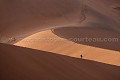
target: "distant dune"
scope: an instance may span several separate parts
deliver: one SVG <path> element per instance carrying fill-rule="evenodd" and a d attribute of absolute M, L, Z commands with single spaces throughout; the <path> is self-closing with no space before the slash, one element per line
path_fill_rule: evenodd
<path fill-rule="evenodd" d="M 0 40 L 0 42 L 6 43 L 13 44 L 13 42 L 10 43 L 9 38 L 16 38 L 17 41 L 19 38 L 23 38 L 22 39 L 30 35 L 38 32 L 43 30 L 50 29 L 54 27 L 58 27 L 62 26 L 71 25 L 78 23 L 79 23 L 84 20 L 83 8 L 83 4 L 81 0 L 33 0 L 11 0 L 13 1 L 5 0 L 0 0 L 0 20 L 0 38 L 2 38 L 2 40 Z M 16 42 L 15 40 L 14 44 Z"/>
<path fill-rule="evenodd" d="M 120 72 L 120 67 L 115 66 L 101 63 L 88 60 L 69 57 L 56 54 L 53 54 L 49 52 L 47 52 L 36 50 L 25 48 L 13 46 L 12 45 L 0 44 L 0 80 L 75 80 L 73 79 L 78 80 L 119 80 L 120 78 L 119 74 Z"/>
<path fill-rule="evenodd" d="M 13 44 L 33 34 L 44 30 L 48 30 L 53 28 L 64 27 L 77 26 L 81 27 L 86 26 L 91 26 L 96 27 L 96 23 L 97 25 L 101 24 L 102 26 L 99 27 L 107 27 L 117 31 L 118 32 L 120 32 L 120 23 L 119 25 L 120 18 L 119 11 L 112 8 L 112 6 L 116 6 L 115 5 L 120 3 L 120 1 L 118 0 L 103 0 L 105 1 L 98 0 L 92 1 L 94 0 L 50 0 L 33 0 L 35 1 L 29 0 L 14 0 L 10 1 L 6 0 L 0 0 L 0 18 L 0 42 L 5 43 Z M 11 41 L 10 38 L 15 38 L 16 40 Z"/>

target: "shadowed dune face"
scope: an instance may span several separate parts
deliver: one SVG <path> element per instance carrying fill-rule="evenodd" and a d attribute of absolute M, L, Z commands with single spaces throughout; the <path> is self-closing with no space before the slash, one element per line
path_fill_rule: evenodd
<path fill-rule="evenodd" d="M 91 46 L 102 48 L 111 50 L 120 51 L 120 43 L 119 39 L 120 37 L 120 33 L 117 32 L 111 29 L 102 27 L 68 27 L 64 28 L 58 28 L 53 30 L 53 33 L 60 37 L 70 40 L 77 43 Z"/>
<path fill-rule="evenodd" d="M 60 55 L 49 53 L 51 52 L 47 52 L 35 50 L 13 46 L 12 45 L 0 44 L 0 72 L 0 80 L 41 80 L 39 79 L 46 80 L 82 80 L 119 80 L 120 78 L 120 74 L 119 76 L 120 71 L 120 67 L 106 64 L 101 63 L 93 61 L 81 59 L 74 58 Z"/>
<path fill-rule="evenodd" d="M 0 25 L 5 24 L 3 23 L 9 21 L 10 24 L 7 24 L 8 25 L 13 24 L 12 21 L 13 22 L 16 23 L 14 22 L 20 21 L 18 22 L 23 21 L 21 22 L 25 21 L 27 22 L 30 18 L 32 22 L 33 20 L 31 19 L 34 19 L 35 21 L 38 20 L 38 18 L 40 23 L 41 19 L 45 20 L 43 19 L 46 18 L 44 19 L 49 19 L 53 20 L 54 18 L 58 18 L 69 14 L 77 11 L 78 12 L 82 10 L 80 8 L 84 7 L 83 6 L 83 4 L 81 2 L 83 1 L 79 0 L 54 0 L 48 1 L 50 0 L 33 0 L 35 1 L 31 0 L 10 0 L 12 1 L 6 0 L 1 0 L 0 3 L 1 7 L 0 10 L 1 14 L 0 12 L 1 17 L 0 21 L 2 22 L 4 22 Z M 10 23 L 10 20 L 11 22 L 12 23 Z M 36 17 L 36 20 L 35 19 Z"/>
<path fill-rule="evenodd" d="M 23 14 L 21 14 L 21 13 L 26 13 L 27 16 L 27 12 L 25 10 L 28 10 L 29 11 L 31 10 L 31 11 L 34 11 L 33 14 L 35 13 L 35 10 L 33 10 L 33 9 L 36 9 L 36 11 L 37 11 L 42 13 L 40 13 L 41 16 L 44 16 L 44 17 L 52 17 L 52 18 L 56 16 L 57 18 L 59 15 L 65 15 L 65 14 L 68 14 L 76 10 L 78 10 L 80 8 L 80 6 L 83 6 L 79 4 L 82 4 L 80 3 L 82 0 L 76 0 L 75 2 L 74 0 L 60 0 L 59 2 L 58 0 L 51 0 L 52 1 L 44 0 L 44 1 L 43 0 L 34 0 L 33 2 L 32 0 L 20 0 L 21 1 L 11 0 L 10 2 L 9 0 L 1 0 L 0 2 L 1 2 L 1 6 L 3 6 L 5 8 L 5 10 L 2 10 L 2 8 L 1 8 L 2 13 L 1 13 L 3 15 L 3 13 L 5 13 L 4 15 L 6 15 L 6 17 L 8 16 L 6 14 L 9 14 L 12 15 L 12 14 L 16 14 L 16 15 L 12 16 L 13 17 L 17 16 L 17 15 L 23 15 Z M 13 10 L 10 12 L 6 10 Z M 19 14 L 16 14 L 17 12 L 21 12 Z M 16 12 L 16 13 L 13 13 L 12 11 Z M 36 12 L 36 14 L 40 14 Z M 7 6 L 5 6 L 5 3 Z M 8 12 L 8 13 L 5 12 Z M 21 5 L 23 5 L 21 6 Z M 32 9 L 32 8 L 34 8 Z M 29 9 L 30 9 L 30 10 Z M 29 13 L 30 14 L 30 13 Z M 32 13 L 31 13 L 32 14 Z M 61 14 L 60 14 L 61 13 Z M 11 16 L 10 17 L 11 17 Z"/>
<path fill-rule="evenodd" d="M 47 29 L 51 29 L 52 27 L 67 26 L 65 25 L 75 24 L 82 21 L 85 18 L 80 16 L 83 16 L 82 9 L 83 11 L 83 5 L 82 0 L 33 0 L 0 0 L 0 37 L 2 36 L 6 40 L 7 40 L 12 37 L 21 37 L 21 35 L 24 39 L 25 37 L 40 31 Z M 5 43 L 7 43 L 6 41 Z"/>
<path fill-rule="evenodd" d="M 35 1 L 31 0 L 0 0 L 0 23 L 0 37 L 5 37 L 0 42 L 12 44 L 16 42 L 10 43 L 9 43 L 8 39 L 11 38 L 16 38 L 20 37 L 24 38 L 29 36 L 33 34 L 43 30 L 47 30 L 52 28 L 68 26 L 75 25 L 86 25 L 90 23 L 96 24 L 97 23 L 101 24 L 104 26 L 109 26 L 119 31 L 119 23 L 120 17 L 116 11 L 111 11 L 113 10 L 110 6 L 120 2 L 117 0 L 109 0 L 111 1 L 105 0 L 104 1 L 98 0 L 94 0 L 96 1 L 90 0 L 33 0 Z M 82 22 L 83 20 L 83 24 L 77 24 L 81 22 Z M 85 3 L 82 2 L 84 1 Z M 86 18 L 86 22 L 85 20 Z M 88 7 L 85 7 L 86 6 Z"/>

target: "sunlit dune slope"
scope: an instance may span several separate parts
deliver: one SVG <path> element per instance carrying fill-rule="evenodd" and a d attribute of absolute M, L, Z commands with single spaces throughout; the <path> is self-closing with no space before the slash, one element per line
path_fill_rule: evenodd
<path fill-rule="evenodd" d="M 40 32 L 30 36 L 15 44 L 15 45 L 25 47 L 41 50 L 49 52 L 51 52 L 64 55 L 80 58 L 80 55 L 83 54 L 83 58 L 86 59 L 97 61 L 110 64 L 115 65 L 116 65 L 120 66 L 120 52 L 118 51 L 116 51 L 104 49 L 99 48 L 85 45 L 80 44 L 67 40 L 63 38 L 58 37 L 58 36 L 53 33 L 52 32 L 51 30 L 47 30 L 47 31 Z M 64 35 L 65 37 L 65 34 Z"/>
<path fill-rule="evenodd" d="M 0 44 L 0 80 L 75 80 L 97 80 L 120 80 L 120 76 L 119 75 L 120 71 L 120 67 L 115 66 L 101 63 L 88 60 L 69 57 L 56 54 L 53 54 L 49 52 L 47 52 L 25 48 L 13 46 L 12 45 Z"/>

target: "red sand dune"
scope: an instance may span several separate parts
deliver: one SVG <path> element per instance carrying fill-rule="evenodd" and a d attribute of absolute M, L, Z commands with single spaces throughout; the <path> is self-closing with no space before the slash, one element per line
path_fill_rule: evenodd
<path fill-rule="evenodd" d="M 48 29 L 55 27 L 65 26 L 68 25 L 72 25 L 77 23 L 84 19 L 85 18 L 80 16 L 84 16 L 82 14 L 83 3 L 82 5 L 81 0 L 33 0 L 11 0 L 13 1 L 7 0 L 0 0 L 0 37 L 4 38 L 3 39 L 2 41 L 5 43 L 8 43 L 8 39 L 12 37 L 15 37 L 17 39 L 22 37 L 23 38 L 30 35 L 43 30 Z"/>
<path fill-rule="evenodd" d="M 79 41 L 75 43 L 74 41 L 66 40 L 70 38 L 83 37 L 99 37 L 103 38 L 108 37 L 119 37 L 117 33 L 109 30 L 109 31 L 104 30 L 96 28 L 91 29 L 87 28 L 68 28 L 61 28 L 54 30 L 56 32 L 52 33 L 54 32 L 50 30 L 43 31 L 30 36 L 20 41 L 13 45 L 15 45 L 25 47 L 31 48 L 34 49 L 41 50 L 54 53 L 70 56 L 80 58 L 81 53 L 84 57 L 84 59 L 86 59 L 100 62 L 109 64 L 116 65 L 120 66 L 120 52 L 118 51 L 113 51 L 115 50 L 119 50 L 119 41 L 107 42 L 90 42 L 82 41 L 84 42 L 79 42 Z M 103 48 L 107 48 L 108 49 L 101 49 Z M 98 47 L 102 47 L 102 48 L 98 48 Z M 95 33 L 96 31 L 96 34 L 93 34 Z M 94 33 L 92 33 L 93 31 Z M 58 35 L 55 35 L 56 34 Z M 104 35 L 101 35 L 102 34 Z M 62 37 L 64 38 L 61 38 Z M 112 49 L 114 50 L 111 50 Z"/>
<path fill-rule="evenodd" d="M 101 63 L 93 61 L 83 59 L 79 59 L 65 56 L 54 54 L 47 52 L 36 50 L 25 48 L 15 46 L 4 44 L 0 44 L 0 80 L 120 80 L 120 67 L 115 66 Z"/>
<path fill-rule="evenodd" d="M 103 80 L 120 80 L 120 66 L 120 60 L 119 47 L 120 45 L 116 43 L 115 44 L 109 43 L 111 44 L 107 44 L 107 47 L 103 45 L 96 45 L 98 46 L 92 44 L 93 47 L 87 46 L 77 43 L 73 45 L 73 43 L 68 41 L 66 41 L 64 46 L 63 42 L 61 45 L 55 44 L 54 45 L 56 46 L 52 46 L 48 44 L 41 44 L 45 46 L 38 45 L 36 42 L 27 46 L 27 47 L 40 49 L 39 48 L 39 46 L 43 47 L 43 49 L 47 49 L 49 51 L 45 52 L 31 49 L 25 48 L 4 44 L 0 44 L 0 80 L 41 80 L 39 79 L 48 80 Z M 87 34 L 90 34 L 95 32 L 99 32 L 99 30 L 103 32 L 103 36 L 111 34 L 111 35 L 119 38 L 120 32 L 120 10 L 113 8 L 117 6 L 115 5 L 120 5 L 120 0 L 84 0 L 84 4 L 82 0 L 0 0 L 0 43 L 4 43 L 13 44 L 22 40 L 22 39 L 31 37 L 30 35 L 34 36 L 35 39 L 36 37 L 33 35 L 36 33 L 45 30 L 56 29 L 60 27 L 69 27 L 73 26 L 82 27 L 88 28 L 86 30 L 82 31 L 83 33 L 88 32 Z M 86 56 L 84 60 L 79 59 L 60 55 L 58 55 L 56 49 L 57 49 L 60 54 L 69 53 L 73 56 L 78 57 L 79 57 L 80 53 L 80 49 L 82 50 L 83 54 L 87 55 Z M 68 36 L 67 33 L 62 30 L 63 32 L 62 34 L 60 30 L 60 32 L 57 37 L 60 36 L 65 37 L 63 38 L 70 37 L 74 37 L 73 31 L 71 34 L 73 35 Z M 55 36 L 54 34 L 45 34 L 47 35 L 42 35 L 42 37 L 46 37 Z M 70 47 L 70 49 L 66 50 L 65 51 L 66 44 L 68 48 L 69 46 L 70 45 L 77 47 L 76 48 Z M 55 49 L 55 54 L 50 53 L 49 50 L 53 50 L 51 49 Z M 96 29 L 89 32 L 88 27 L 90 28 L 93 27 Z M 97 61 L 103 62 L 104 63 L 94 62 Z M 24 44 L 20 46 L 25 46 L 27 44 Z M 106 48 L 102 49 L 97 48 L 97 47 L 104 48 Z M 89 52 L 85 52 L 86 48 Z M 37 48 L 35 45 L 32 44 L 37 44 Z M 111 50 L 106 50 L 105 49 L 110 49 Z M 95 61 L 89 61 L 91 60 L 91 59 Z M 119 65 L 117 66 L 112 66 L 114 65 Z M 116 50 L 117 51 L 112 51 L 112 50 Z M 85 59 L 89 59 L 90 60 L 85 60 Z M 66 54 L 64 55 L 68 55 L 70 54 Z M 105 63 L 109 63 L 107 64 L 103 64 Z M 105 31 L 103 30 L 108 29 Z M 91 54 L 87 54 L 90 53 L 91 51 Z M 85 33 L 84 36 L 86 35 Z M 98 57 L 95 56 L 100 56 Z"/>
<path fill-rule="evenodd" d="M 79 27 L 88 26 L 95 26 L 94 24 L 101 24 L 104 25 L 100 27 L 107 27 L 115 30 L 118 32 L 120 32 L 120 25 L 119 23 L 120 19 L 119 10 L 115 10 L 110 6 L 113 6 L 120 3 L 120 1 L 118 0 L 103 0 L 105 1 L 97 0 L 84 0 L 84 3 L 82 3 L 82 0 L 33 0 L 11 0 L 13 1 L 5 0 L 0 0 L 0 18 L 0 37 L 2 37 L 2 38 L 1 42 L 6 43 L 12 44 L 16 42 L 16 41 L 9 43 L 9 38 L 16 38 L 16 40 L 20 40 L 20 38 L 22 39 L 30 35 L 38 32 L 44 30 L 53 28 L 60 27 L 78 25 Z M 85 6 L 85 7 L 83 6 L 84 4 Z M 80 22 L 83 21 L 82 23 Z M 93 25 L 90 24 L 92 23 Z"/>

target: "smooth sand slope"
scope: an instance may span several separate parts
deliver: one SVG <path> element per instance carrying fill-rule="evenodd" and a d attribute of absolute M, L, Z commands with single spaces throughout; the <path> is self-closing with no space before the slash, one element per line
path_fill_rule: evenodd
<path fill-rule="evenodd" d="M 101 63 L 88 60 L 69 57 L 56 54 L 53 54 L 49 52 L 47 52 L 25 48 L 13 46 L 12 45 L 0 44 L 0 80 L 120 80 L 120 67 L 115 66 Z"/>
<path fill-rule="evenodd" d="M 69 56 L 80 58 L 80 55 L 83 54 L 84 59 L 88 59 L 91 60 L 105 63 L 109 64 L 116 65 L 120 66 L 120 52 L 118 51 L 110 50 L 112 46 L 113 48 L 114 49 L 119 49 L 119 42 L 112 42 L 114 43 L 109 42 L 108 43 L 102 42 L 98 42 L 93 43 L 89 42 L 83 42 L 84 44 L 86 43 L 88 45 L 83 45 L 83 44 L 73 42 L 66 39 L 65 38 L 68 37 L 69 39 L 69 36 L 75 38 L 73 37 L 77 37 L 76 35 L 79 35 L 78 37 L 80 37 L 80 35 L 83 35 L 81 37 L 83 37 L 88 36 L 88 30 L 85 34 L 84 32 L 86 31 L 82 30 L 84 34 L 80 33 L 82 34 L 78 34 L 82 31 L 78 32 L 74 30 L 76 30 L 76 28 L 72 29 L 68 29 L 70 30 L 66 29 L 62 30 L 62 33 L 61 31 L 60 33 L 61 29 L 55 30 L 56 34 L 58 30 L 58 33 L 60 34 L 56 35 L 50 30 L 45 31 L 37 33 L 28 37 L 17 43 L 14 45 L 20 46 L 36 49 L 46 51 L 55 53 Z M 96 46 L 100 47 L 100 46 L 109 48 L 110 49 L 105 49 L 94 47 L 91 46 L 95 44 L 96 43 Z M 89 34 L 93 36 L 97 36 L 98 35 Z M 63 38 L 59 37 L 59 35 L 63 37 L 65 37 Z M 78 30 L 81 30 L 79 29 L 77 27 L 77 31 Z M 68 32 L 69 33 L 65 33 L 64 31 Z M 74 32 L 71 33 L 71 31 L 74 31 Z M 91 45 L 89 46 L 88 46 L 89 43 Z M 94 31 L 92 28 L 92 32 Z M 101 35 L 104 37 L 106 36 Z M 100 33 L 97 31 L 96 31 L 96 32 Z M 108 44 L 110 43 L 110 45 Z M 67 30 L 69 31 L 66 31 Z"/>
<path fill-rule="evenodd" d="M 48 29 L 55 27 L 65 26 L 68 25 L 72 25 L 77 23 L 81 23 L 80 22 L 85 19 L 84 18 L 82 11 L 83 9 L 83 5 L 81 0 L 33 0 L 11 0 L 13 1 L 5 0 L 0 0 L 0 37 L 2 38 L 1 42 L 5 43 L 9 43 L 9 38 L 14 37 L 17 39 L 20 37 L 22 37 L 23 38 L 40 31 Z"/>
<path fill-rule="evenodd" d="M 118 32 L 120 32 L 120 23 L 119 25 L 120 18 L 120 14 L 119 16 L 120 11 L 118 10 L 113 9 L 112 5 L 113 6 L 115 6 L 117 3 L 119 6 L 120 2 L 119 0 L 103 0 L 105 1 L 97 0 L 55 0 L 32 0 L 11 0 L 13 1 L 5 0 L 0 0 L 0 18 L 0 34 L 1 40 L 0 42 L 5 43 L 13 44 L 19 40 L 20 41 L 19 37 L 23 37 L 20 39 L 22 39 L 30 35 L 38 32 L 44 30 L 59 27 L 78 25 L 80 27 L 91 26 L 96 27 L 96 25 L 103 25 L 100 27 L 107 27 L 117 31 Z M 14 38 L 17 40 L 11 41 L 11 40 L 10 38 Z M 81 2 L 85 1 L 84 2 L 84 3 Z M 84 4 L 85 6 L 82 5 Z"/>

